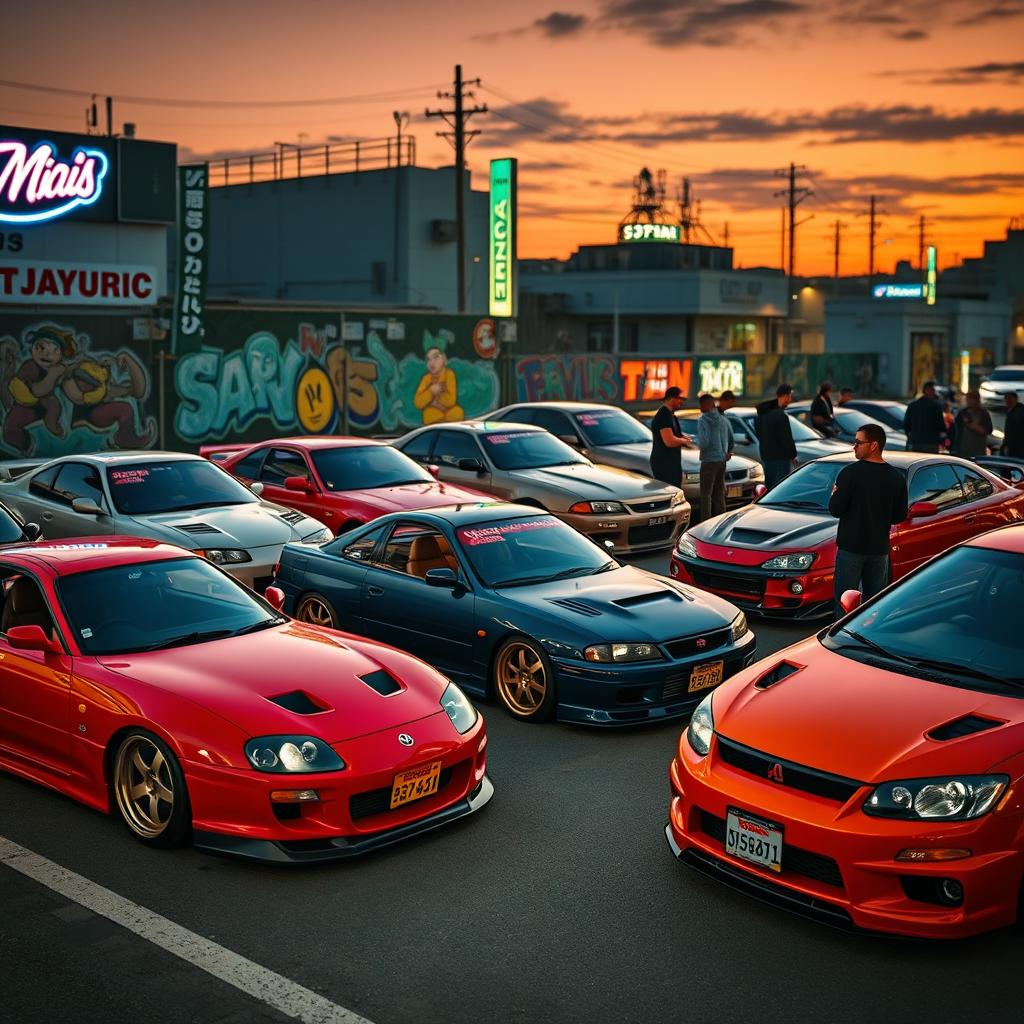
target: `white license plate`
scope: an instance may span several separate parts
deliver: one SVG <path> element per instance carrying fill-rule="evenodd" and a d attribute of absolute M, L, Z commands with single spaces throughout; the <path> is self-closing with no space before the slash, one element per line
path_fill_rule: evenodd
<path fill-rule="evenodd" d="M 660 525 L 668 522 L 670 517 L 667 515 L 651 517 L 648 521 L 648 525 L 652 526 L 656 525 Z"/>
<path fill-rule="evenodd" d="M 780 873 L 783 841 L 783 835 L 781 826 L 730 808 L 727 813 L 725 850 L 728 854 Z"/>
<path fill-rule="evenodd" d="M 729 498 L 741 497 L 743 490 L 742 486 L 731 486 L 726 488 L 726 497 Z"/>

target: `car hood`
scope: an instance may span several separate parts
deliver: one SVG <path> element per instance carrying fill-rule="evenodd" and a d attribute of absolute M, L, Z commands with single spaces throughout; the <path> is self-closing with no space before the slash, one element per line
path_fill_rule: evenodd
<path fill-rule="evenodd" d="M 497 593 L 530 613 L 561 622 L 575 632 L 592 632 L 596 638 L 636 642 L 657 642 L 719 629 L 729 625 L 740 611 L 727 601 L 633 566 L 624 567 L 590 576 L 520 587 L 501 589 Z"/>
<path fill-rule="evenodd" d="M 439 507 L 462 503 L 477 503 L 483 501 L 494 501 L 493 496 L 471 488 L 453 484 L 426 481 L 388 487 L 370 488 L 336 496 L 340 498 L 354 497 L 366 501 L 381 509 L 382 513 L 394 511 L 417 510 Z"/>
<path fill-rule="evenodd" d="M 688 532 L 696 542 L 753 550 L 766 557 L 773 551 L 812 550 L 835 543 L 838 526 L 837 520 L 827 513 L 778 508 L 756 503 L 700 523 Z"/>
<path fill-rule="evenodd" d="M 812 638 L 741 672 L 715 693 L 713 709 L 716 733 L 778 758 L 868 783 L 950 774 L 987 772 L 1024 749 L 1024 700 L 994 695 L 934 682 L 875 667 L 833 653 Z M 991 729 L 944 741 L 928 737 L 928 733 L 969 714 L 992 719 L 996 725 Z M 764 690 L 754 684 L 783 659 L 802 668 Z"/>
<path fill-rule="evenodd" d="M 244 636 L 143 653 L 104 656 L 98 659 L 107 669 L 190 700 L 236 725 L 249 736 L 284 734 L 311 734 L 332 744 L 395 727 L 438 713 L 439 700 L 446 684 L 440 674 L 410 656 L 386 646 L 295 622 L 284 625 Z M 326 710 L 313 714 L 298 714 L 275 704 L 273 698 L 301 690 Z M 405 689 L 385 698 L 361 678 L 384 669 Z"/>
<path fill-rule="evenodd" d="M 240 547 L 250 549 L 274 545 L 279 545 L 308 536 L 323 527 L 319 522 L 301 513 L 267 502 L 242 504 L 127 517 L 127 522 L 136 524 L 149 535 L 157 535 L 180 545 L 196 549 Z"/>
<path fill-rule="evenodd" d="M 640 498 L 650 498 L 675 492 L 674 488 L 635 473 L 609 466 L 599 466 L 587 464 L 567 465 L 505 471 L 509 480 L 522 486 L 525 491 L 537 488 L 548 493 L 558 492 L 570 497 L 599 500 L 630 500 Z"/>

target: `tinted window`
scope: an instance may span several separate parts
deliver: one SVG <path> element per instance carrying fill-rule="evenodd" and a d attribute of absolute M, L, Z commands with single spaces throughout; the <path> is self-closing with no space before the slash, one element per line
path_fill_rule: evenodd
<path fill-rule="evenodd" d="M 251 480 L 258 479 L 261 464 L 266 455 L 266 449 L 261 449 L 248 455 L 234 466 L 231 471 L 235 475 Z"/>
<path fill-rule="evenodd" d="M 933 502 L 940 510 L 951 508 L 962 503 L 964 499 L 959 480 L 950 464 L 942 463 L 919 468 L 915 472 L 908 487 L 909 504 L 921 501 Z"/>
<path fill-rule="evenodd" d="M 357 561 L 366 562 L 370 560 L 375 549 L 382 538 L 387 527 L 380 527 L 367 533 L 354 542 L 343 547 L 341 553 L 344 557 Z"/>
<path fill-rule="evenodd" d="M 57 636 L 52 617 L 44 596 L 38 584 L 32 577 L 16 572 L 7 571 L 0 584 L 0 603 L 2 607 L 0 614 L 0 630 L 5 634 L 12 628 L 17 626 L 36 625 L 43 629 L 48 636 L 55 638 Z"/>
<path fill-rule="evenodd" d="M 410 457 L 422 461 L 427 461 L 433 441 L 438 435 L 438 431 L 429 430 L 416 435 L 399 449 Z"/>
<path fill-rule="evenodd" d="M 1024 380 L 1024 368 L 1018 367 L 995 369 L 988 377 L 989 380 L 1006 382 Z"/>
<path fill-rule="evenodd" d="M 395 486 L 410 483 L 432 483 L 433 478 L 404 453 L 392 447 L 384 445 L 343 447 L 312 451 L 312 458 L 317 471 L 326 489 L 330 491 L 366 489 Z"/>
<path fill-rule="evenodd" d="M 458 562 L 446 538 L 438 531 L 422 524 L 410 523 L 399 523 L 393 530 L 384 547 L 381 558 L 377 562 L 380 566 L 422 579 L 430 568 L 448 568 L 458 572 Z"/>
<path fill-rule="evenodd" d="M 577 435 L 577 431 L 565 414 L 558 410 L 543 408 L 537 408 L 534 412 L 534 424 L 556 435 Z"/>
<path fill-rule="evenodd" d="M 841 427 L 843 431 L 852 435 L 864 426 L 870 424 L 875 424 L 890 432 L 891 427 L 863 411 L 855 409 L 835 409 L 835 415 L 836 421 Z"/>
<path fill-rule="evenodd" d="M 535 422 L 534 417 L 534 408 L 520 407 L 511 410 L 501 417 L 501 420 L 507 422 L 514 422 L 532 424 Z"/>
<path fill-rule="evenodd" d="M 463 458 L 481 460 L 480 451 L 475 440 L 470 434 L 455 430 L 439 431 L 432 458 L 435 462 L 443 465 L 456 466 L 459 460 Z"/>
<path fill-rule="evenodd" d="M 25 539 L 21 526 L 17 520 L 11 515 L 7 509 L 0 505 L 0 544 L 6 544 L 21 541 Z"/>
<path fill-rule="evenodd" d="M 41 496 L 51 498 L 57 497 L 53 492 L 53 486 L 57 475 L 61 468 L 61 464 L 57 464 L 42 470 L 33 477 L 30 482 L 30 491 Z"/>
<path fill-rule="evenodd" d="M 849 462 L 826 462 L 818 460 L 807 464 L 788 476 L 758 501 L 758 505 L 791 507 L 827 511 L 829 499 L 838 474 Z"/>
<path fill-rule="evenodd" d="M 204 459 L 191 460 L 155 461 L 118 465 L 107 470 L 108 481 L 116 510 L 129 515 L 140 515 L 226 505 L 254 503 L 259 500 L 246 488 L 223 470 Z"/>
<path fill-rule="evenodd" d="M 272 449 L 268 454 L 260 475 L 261 481 L 274 485 L 283 486 L 285 479 L 298 476 L 309 481 L 311 475 L 304 457 L 297 452 L 281 449 Z"/>
<path fill-rule="evenodd" d="M 57 477 L 53 490 L 59 498 L 69 503 L 78 498 L 87 498 L 95 502 L 101 507 L 106 508 L 106 502 L 103 492 L 99 469 L 95 466 L 83 463 L 72 462 L 64 464 Z"/>
<path fill-rule="evenodd" d="M 791 422 L 791 431 L 794 441 L 800 441 L 821 440 L 822 436 L 819 432 L 810 427 L 799 419 L 794 416 L 790 416 Z"/>
<path fill-rule="evenodd" d="M 586 463 L 569 446 L 545 431 L 495 432 L 484 436 L 485 449 L 496 466 L 504 470 L 510 470 L 557 465 Z"/>
<path fill-rule="evenodd" d="M 966 467 L 956 466 L 956 471 L 960 478 L 963 488 L 966 501 L 974 501 L 991 495 L 995 489 L 993 484 L 979 473 Z"/>
<path fill-rule="evenodd" d="M 597 446 L 643 443 L 650 443 L 650 433 L 633 417 L 619 409 L 593 409 L 574 414 L 575 423 L 584 431 L 589 444 Z"/>

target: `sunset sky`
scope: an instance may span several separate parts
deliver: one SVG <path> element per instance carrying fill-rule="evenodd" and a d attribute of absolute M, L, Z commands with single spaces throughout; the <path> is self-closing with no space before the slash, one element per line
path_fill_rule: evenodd
<path fill-rule="evenodd" d="M 275 140 L 319 143 L 331 135 L 367 138 L 393 134 L 392 110 L 409 110 L 421 166 L 450 163 L 450 149 L 423 115 L 460 61 L 467 78 L 481 78 L 475 100 L 491 109 L 471 122 L 481 133 L 468 150 L 475 185 L 484 188 L 488 159 L 509 154 L 520 158 L 521 257 L 566 256 L 580 243 L 614 241 L 617 222 L 629 209 L 632 179 L 642 166 L 668 171 L 670 199 L 684 174 L 692 180 L 708 231 L 720 242 L 726 222 L 739 265 L 780 265 L 780 170 L 792 161 L 807 167 L 800 183 L 815 192 L 799 208 L 797 273 L 831 273 L 833 223 L 843 221 L 842 273 L 866 272 L 868 195 L 882 196 L 877 266 L 883 271 L 917 254 L 917 217 L 924 213 L 942 265 L 980 252 L 983 239 L 1003 237 L 1009 218 L 1024 215 L 1024 0 L 825 0 L 526 0 L 508 5 L 479 0 L 379 0 L 375 3 L 245 0 L 78 3 L 56 1 L 6 8 L 0 91 L 0 122 L 81 131 L 87 92 L 115 96 L 115 124 L 136 121 L 140 137 L 177 141 L 182 159 L 271 149 Z M 13 83 L 40 85 L 54 91 L 19 89 Z"/>

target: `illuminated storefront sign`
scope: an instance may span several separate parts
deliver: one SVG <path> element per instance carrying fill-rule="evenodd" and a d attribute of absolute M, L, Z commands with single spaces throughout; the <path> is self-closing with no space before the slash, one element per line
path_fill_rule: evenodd
<path fill-rule="evenodd" d="M 926 288 L 925 284 L 881 284 L 873 286 L 873 297 L 884 299 L 906 299 L 919 300 L 926 297 Z"/>
<path fill-rule="evenodd" d="M 680 228 L 677 224 L 627 224 L 619 226 L 619 242 L 637 242 L 654 241 L 678 243 L 680 239 Z"/>
<path fill-rule="evenodd" d="M 109 166 L 108 158 L 101 150 L 89 147 L 77 147 L 68 159 L 61 158 L 55 145 L 48 141 L 40 141 L 31 148 L 23 141 L 12 139 L 0 139 L 0 222 L 19 224 L 40 223 L 58 218 L 79 207 L 90 206 L 100 198 Z"/>
<path fill-rule="evenodd" d="M 621 398 L 623 402 L 662 400 L 666 389 L 673 386 L 679 387 L 684 398 L 690 395 L 693 372 L 693 359 L 688 359 L 620 360 L 619 371 L 622 383 Z"/>
<path fill-rule="evenodd" d="M 0 304 L 117 305 L 155 305 L 158 297 L 157 270 L 154 266 L 135 266 L 112 264 L 75 263 L 59 261 L 0 261 Z"/>
<path fill-rule="evenodd" d="M 936 301 L 937 267 L 937 251 L 935 246 L 927 246 L 927 264 L 925 294 L 926 301 L 928 305 L 934 305 Z"/>
<path fill-rule="evenodd" d="M 744 381 L 744 364 L 741 360 L 727 359 L 714 360 L 710 359 L 701 359 L 698 365 L 699 391 L 705 393 L 719 394 L 723 391 L 730 390 L 738 396 L 743 395 Z"/>
<path fill-rule="evenodd" d="M 517 229 L 516 160 L 507 158 L 490 161 L 489 274 L 489 314 L 493 317 L 510 317 L 515 315 L 516 233 Z"/>

